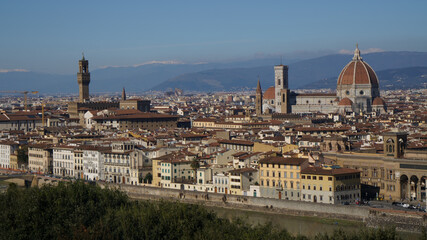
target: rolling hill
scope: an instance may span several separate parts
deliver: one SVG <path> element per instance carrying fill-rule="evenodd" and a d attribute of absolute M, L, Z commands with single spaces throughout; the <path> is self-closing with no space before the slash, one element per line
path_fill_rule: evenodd
<path fill-rule="evenodd" d="M 149 90 L 158 90 L 163 91 L 173 88 L 179 88 L 189 91 L 216 91 L 250 89 L 254 89 L 259 75 L 263 89 L 273 85 L 273 66 L 278 63 L 278 58 L 269 58 L 260 58 L 244 61 L 236 61 L 193 64 L 164 64 L 158 63 L 146 64 L 134 67 L 113 67 L 91 70 L 91 83 L 90 87 L 91 93 L 104 92 L 120 92 L 123 86 L 129 92 L 137 93 Z M 299 61 L 295 59 L 284 59 L 284 63 L 289 64 L 289 84 L 291 89 L 306 88 L 314 88 L 331 86 L 331 79 L 336 78 L 341 70 L 351 59 L 351 55 L 336 54 Z M 63 75 L 33 72 L 0 72 L 0 82 L 3 90 L 37 90 L 41 93 L 77 93 L 78 88 L 75 74 Z M 393 81 L 406 81 L 411 81 L 418 73 L 408 73 L 411 67 L 427 66 L 427 52 L 382 52 L 363 55 L 364 60 L 370 64 L 377 73 L 383 70 L 396 71 L 393 76 L 387 75 L 379 75 L 382 86 L 398 86 Z M 406 74 L 407 77 L 398 78 L 399 74 Z M 416 80 L 407 86 L 415 86 Z M 421 71 L 419 76 L 424 75 Z M 401 73 L 405 68 L 409 68 Z"/>

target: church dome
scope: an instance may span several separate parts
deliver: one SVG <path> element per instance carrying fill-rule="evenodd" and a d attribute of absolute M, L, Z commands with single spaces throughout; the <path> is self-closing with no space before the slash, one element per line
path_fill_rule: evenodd
<path fill-rule="evenodd" d="M 340 106 L 352 106 L 353 102 L 348 98 L 344 98 L 337 104 Z"/>
<path fill-rule="evenodd" d="M 275 98 L 275 87 L 270 87 L 264 92 L 263 97 L 263 99 L 269 99 L 274 100 Z"/>
<path fill-rule="evenodd" d="M 341 85 L 364 84 L 369 84 L 373 86 L 378 86 L 379 84 L 377 76 L 373 69 L 365 62 L 362 59 L 360 55 L 360 51 L 356 45 L 356 49 L 354 52 L 354 56 L 352 60 L 344 67 L 340 74 L 338 78 L 337 85 Z"/>
<path fill-rule="evenodd" d="M 373 101 L 372 105 L 375 106 L 383 106 L 385 105 L 385 101 L 381 98 L 380 97 L 376 97 Z"/>

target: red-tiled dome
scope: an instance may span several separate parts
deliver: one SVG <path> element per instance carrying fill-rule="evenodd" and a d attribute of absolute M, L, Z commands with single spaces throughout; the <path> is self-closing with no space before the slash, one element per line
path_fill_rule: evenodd
<path fill-rule="evenodd" d="M 275 87 L 270 87 L 264 92 L 263 97 L 263 99 L 275 99 Z"/>
<path fill-rule="evenodd" d="M 352 106 L 353 102 L 348 98 L 344 98 L 337 104 L 340 106 Z"/>
<path fill-rule="evenodd" d="M 340 85 L 363 84 L 370 84 L 374 86 L 378 86 L 378 79 L 374 71 L 367 63 L 363 61 L 358 48 L 356 48 L 354 56 L 351 62 L 346 65 L 341 72 L 338 78 L 337 84 Z"/>
<path fill-rule="evenodd" d="M 373 101 L 372 105 L 375 106 L 383 106 L 385 105 L 385 101 L 381 98 L 380 97 L 376 97 Z"/>

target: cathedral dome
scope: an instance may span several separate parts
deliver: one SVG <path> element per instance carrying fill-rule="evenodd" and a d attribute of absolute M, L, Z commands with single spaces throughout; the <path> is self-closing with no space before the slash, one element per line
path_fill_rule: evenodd
<path fill-rule="evenodd" d="M 344 98 L 337 104 L 340 106 L 352 106 L 353 102 L 348 98 Z"/>
<path fill-rule="evenodd" d="M 381 98 L 380 97 L 376 97 L 373 101 L 372 105 L 375 106 L 383 106 L 385 105 L 385 101 Z"/>
<path fill-rule="evenodd" d="M 270 87 L 264 92 L 263 97 L 263 99 L 271 99 L 271 100 L 275 99 L 275 87 Z"/>
<path fill-rule="evenodd" d="M 355 50 L 353 59 L 344 67 L 340 74 L 338 78 L 337 85 L 369 84 L 376 87 L 379 85 L 377 76 L 373 69 L 365 62 L 363 61 L 360 55 L 360 51 L 356 45 L 356 50 Z"/>

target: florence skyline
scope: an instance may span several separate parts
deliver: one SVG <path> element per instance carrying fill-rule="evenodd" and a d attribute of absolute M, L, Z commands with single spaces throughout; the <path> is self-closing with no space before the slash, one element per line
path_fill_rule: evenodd
<path fill-rule="evenodd" d="M 100 1 L 64 3 L 58 3 L 54 1 L 36 2 L 25 1 L 1 3 L 0 12 L 2 19 L 0 24 L 3 34 L 0 43 L 4 46 L 0 53 L 0 72 L 16 70 L 66 74 L 75 73 L 75 61 L 80 58 L 83 51 L 92 64 L 91 69 L 96 69 L 108 66 L 131 66 L 154 61 L 172 61 L 190 63 L 221 61 L 283 55 L 288 58 L 299 59 L 337 53 L 351 53 L 358 42 L 363 53 L 379 51 L 427 51 L 427 33 L 421 30 L 426 20 L 423 11 L 427 4 L 420 1 L 410 5 L 395 1 L 381 2 L 358 1 L 358 4 L 328 0 L 327 4 L 310 1 L 302 3 L 275 1 L 266 3 L 236 1 L 231 3 L 224 1 L 205 3 L 195 1 L 158 3 L 141 3 L 133 2 L 124 4 Z"/>

